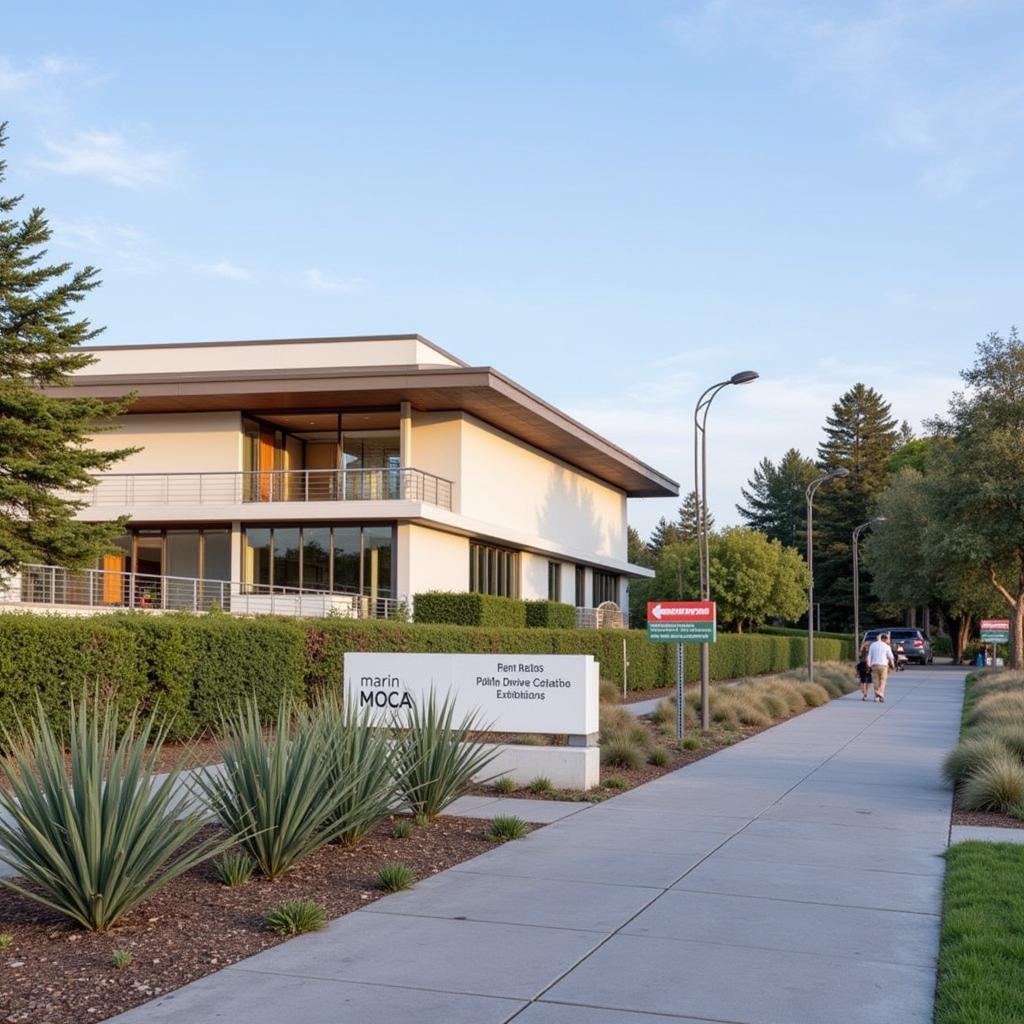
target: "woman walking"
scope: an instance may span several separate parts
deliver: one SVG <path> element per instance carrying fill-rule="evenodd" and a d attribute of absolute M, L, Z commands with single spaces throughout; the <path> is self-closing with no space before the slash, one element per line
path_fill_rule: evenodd
<path fill-rule="evenodd" d="M 860 647 L 856 669 L 859 680 L 863 701 L 867 701 L 868 697 L 868 691 L 871 681 L 871 671 L 868 661 L 869 643 L 865 641 Z"/>

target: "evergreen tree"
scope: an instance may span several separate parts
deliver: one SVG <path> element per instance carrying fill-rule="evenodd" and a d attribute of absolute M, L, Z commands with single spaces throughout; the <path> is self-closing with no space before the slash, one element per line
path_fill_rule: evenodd
<path fill-rule="evenodd" d="M 677 522 L 677 539 L 684 541 L 696 540 L 698 536 L 701 516 L 701 505 L 696 491 L 690 491 L 680 507 Z M 714 516 L 709 510 L 707 514 L 707 521 L 706 526 L 709 533 L 714 529 Z"/>
<path fill-rule="evenodd" d="M 819 466 L 824 471 L 846 467 L 849 477 L 829 482 L 817 492 L 815 515 L 815 558 L 816 592 L 822 606 L 823 623 L 827 628 L 846 629 L 852 625 L 852 589 L 851 534 L 856 526 L 872 518 L 879 497 L 889 482 L 890 462 L 898 443 L 899 433 L 888 402 L 873 388 L 857 383 L 836 402 L 824 428 L 825 439 L 818 449 Z M 867 573 L 861 585 L 862 604 L 869 616 L 873 597 Z"/>
<path fill-rule="evenodd" d="M 632 565 L 650 566 L 651 562 L 651 553 L 647 544 L 636 529 L 631 526 L 627 526 L 627 559 Z"/>
<path fill-rule="evenodd" d="M 674 523 L 670 523 L 665 517 L 661 517 L 652 532 L 648 545 L 651 552 L 655 566 L 662 552 L 667 546 L 681 542 L 679 527 Z"/>
<path fill-rule="evenodd" d="M 819 473 L 816 464 L 791 447 L 784 455 L 777 466 L 769 458 L 764 458 L 755 469 L 747 487 L 740 490 L 747 505 L 737 505 L 737 510 L 750 528 L 763 533 L 770 539 L 778 540 L 783 546 L 802 550 L 805 546 L 806 522 L 806 487 Z"/>
<path fill-rule="evenodd" d="M 22 561 L 75 566 L 94 561 L 123 529 L 123 523 L 81 523 L 73 517 L 86 504 L 73 496 L 91 487 L 90 472 L 105 470 L 131 449 L 103 451 L 90 447 L 90 437 L 98 431 L 98 422 L 122 411 L 126 403 L 52 396 L 45 391 L 66 386 L 72 374 L 90 364 L 94 358 L 76 348 L 99 333 L 86 318 L 75 319 L 74 306 L 99 284 L 97 269 L 88 266 L 74 272 L 68 263 L 47 265 L 43 262 L 51 230 L 41 208 L 33 208 L 23 221 L 10 216 L 23 197 L 0 197 L 0 578 L 13 572 Z M 6 142 L 6 123 L 0 125 L 0 149 Z M 0 159 L 0 182 L 4 181 L 5 162 Z"/>

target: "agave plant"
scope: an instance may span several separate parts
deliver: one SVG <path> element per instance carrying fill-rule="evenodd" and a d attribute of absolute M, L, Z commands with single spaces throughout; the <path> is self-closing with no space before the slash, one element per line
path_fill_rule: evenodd
<path fill-rule="evenodd" d="M 134 713 L 119 734 L 115 711 L 97 698 L 73 706 L 64 743 L 59 742 L 39 701 L 34 721 L 4 736 L 8 753 L 0 763 L 4 784 L 0 791 L 0 844 L 5 862 L 34 886 L 31 890 L 1 877 L 0 884 L 68 917 L 86 929 L 103 931 L 172 879 L 225 848 L 216 838 L 191 844 L 207 821 L 180 782 L 181 769 L 176 766 L 162 778 L 157 778 L 157 766 L 167 730 L 150 716 L 141 721 Z M 68 777 L 65 753 L 71 763 Z"/>
<path fill-rule="evenodd" d="M 363 768 L 330 786 L 332 760 L 324 755 L 323 727 L 309 710 L 296 708 L 286 697 L 279 706 L 275 734 L 266 736 L 255 699 L 251 698 L 221 723 L 223 740 L 219 747 L 224 768 L 203 770 L 195 776 L 197 786 L 212 813 L 269 878 L 278 877 L 302 859 L 345 832 L 357 812 L 353 795 L 365 781 Z"/>
<path fill-rule="evenodd" d="M 403 727 L 396 726 L 392 757 L 395 775 L 402 796 L 417 816 L 429 821 L 466 790 L 474 779 L 497 755 L 497 749 L 473 738 L 471 734 L 487 730 L 475 714 L 467 714 L 458 724 L 454 723 L 454 701 L 449 694 L 440 703 L 432 690 L 425 703 L 415 702 Z"/>
<path fill-rule="evenodd" d="M 313 713 L 313 725 L 327 769 L 324 784 L 326 794 L 334 796 L 338 804 L 329 826 L 341 825 L 336 837 L 346 844 L 355 843 L 393 813 L 399 798 L 392 760 L 391 739 L 388 729 L 373 727 L 370 708 L 358 713 L 351 704 L 344 704 L 335 697 L 327 697 Z"/>

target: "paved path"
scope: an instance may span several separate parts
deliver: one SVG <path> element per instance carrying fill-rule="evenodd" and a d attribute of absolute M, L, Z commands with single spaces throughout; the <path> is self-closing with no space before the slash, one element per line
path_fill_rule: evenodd
<path fill-rule="evenodd" d="M 499 1024 L 679 1024 L 686 1021 L 774 1024 L 924 1024 L 931 1021 L 941 882 L 951 798 L 938 769 L 958 731 L 964 670 L 921 668 L 893 677 L 886 705 L 862 704 L 858 693 L 792 720 L 748 741 L 486 854 L 332 923 L 327 930 L 278 946 L 117 1018 L 121 1024 L 211 1024 L 217 1022 L 332 1024 Z"/>

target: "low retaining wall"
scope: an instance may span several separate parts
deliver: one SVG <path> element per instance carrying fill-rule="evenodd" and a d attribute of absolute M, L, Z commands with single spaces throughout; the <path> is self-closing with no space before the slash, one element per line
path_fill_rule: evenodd
<path fill-rule="evenodd" d="M 483 779 L 505 776 L 511 778 L 517 785 L 524 786 L 540 776 L 548 778 L 557 789 L 588 790 L 600 783 L 600 759 L 598 746 L 536 746 L 512 744 L 496 744 L 498 755 L 479 776 Z"/>

